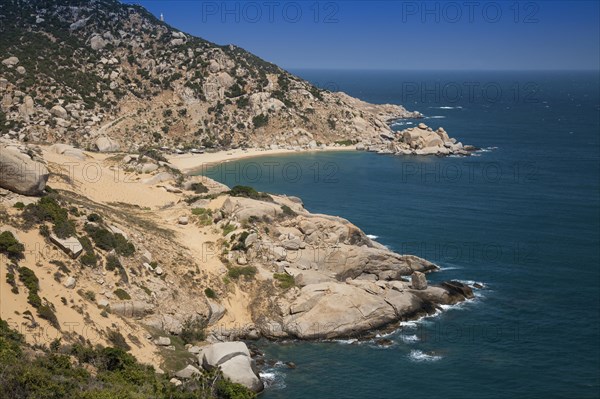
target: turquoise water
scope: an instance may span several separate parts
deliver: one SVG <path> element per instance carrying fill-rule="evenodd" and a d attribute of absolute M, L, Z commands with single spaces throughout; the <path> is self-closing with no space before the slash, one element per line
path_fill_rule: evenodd
<path fill-rule="evenodd" d="M 382 348 L 375 343 L 325 342 L 258 343 L 269 359 L 296 362 L 297 369 L 275 366 L 264 371 L 273 379 L 263 398 L 509 398 L 595 398 L 600 396 L 599 306 L 600 212 L 599 189 L 599 86 L 597 74 L 573 73 L 431 73 L 298 71 L 302 76 L 323 86 L 330 81 L 346 92 L 372 102 L 402 103 L 427 115 L 424 122 L 435 128 L 441 126 L 463 142 L 488 149 L 471 158 L 427 158 L 384 156 L 362 152 L 320 153 L 249 159 L 217 167 L 207 173 L 229 185 L 248 184 L 260 190 L 301 196 L 308 210 L 345 217 L 395 251 L 423 256 L 445 269 L 429 278 L 435 281 L 451 279 L 484 283 L 475 300 L 404 328 L 391 335 L 393 346 Z M 406 82 L 437 82 L 441 84 L 475 82 L 504 88 L 499 98 L 486 95 L 456 99 L 448 94 L 417 99 L 406 93 Z M 507 95 L 516 83 L 520 86 L 533 81 L 524 96 Z"/>

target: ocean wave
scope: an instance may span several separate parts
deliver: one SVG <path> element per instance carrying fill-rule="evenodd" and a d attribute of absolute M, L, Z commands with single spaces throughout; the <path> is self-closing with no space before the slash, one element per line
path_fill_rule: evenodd
<path fill-rule="evenodd" d="M 443 119 L 447 117 L 445 116 L 439 116 L 435 115 L 437 116 L 428 116 L 423 119 Z"/>
<path fill-rule="evenodd" d="M 404 343 L 410 344 L 418 342 L 419 340 L 418 336 L 415 334 L 408 335 L 404 334 L 402 334 L 401 333 L 400 338 Z"/>
<path fill-rule="evenodd" d="M 380 237 L 376 235 L 367 234 L 367 237 L 370 239 L 374 240 L 376 239 Z"/>
<path fill-rule="evenodd" d="M 442 106 L 438 107 L 430 107 L 428 108 L 435 109 L 441 109 L 448 110 L 459 109 L 463 109 L 463 107 L 461 106 L 451 107 L 453 106 Z"/>
<path fill-rule="evenodd" d="M 437 361 L 442 359 L 442 357 L 438 355 L 428 354 L 422 351 L 418 350 L 412 350 L 409 355 L 409 358 L 414 361 L 419 362 L 428 362 Z"/>
<path fill-rule="evenodd" d="M 265 389 L 282 389 L 286 388 L 285 379 L 285 375 L 283 372 L 273 369 L 267 369 L 260 372 L 259 371 L 259 375 L 265 386 Z"/>

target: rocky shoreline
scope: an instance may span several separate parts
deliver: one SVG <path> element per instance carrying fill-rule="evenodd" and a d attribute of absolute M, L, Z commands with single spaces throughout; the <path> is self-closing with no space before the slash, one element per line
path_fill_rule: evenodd
<path fill-rule="evenodd" d="M 454 155 L 461 156 L 468 156 L 480 149 L 471 145 L 464 145 L 456 139 L 449 136 L 445 129 L 441 127 L 434 131 L 432 128 L 423 123 L 419 123 L 416 127 L 405 129 L 390 136 L 382 137 L 387 140 L 385 143 L 372 145 L 361 143 L 356 146 L 356 150 L 364 150 L 381 154 L 406 155 L 420 155 L 427 156 L 431 155 L 442 156 Z"/>

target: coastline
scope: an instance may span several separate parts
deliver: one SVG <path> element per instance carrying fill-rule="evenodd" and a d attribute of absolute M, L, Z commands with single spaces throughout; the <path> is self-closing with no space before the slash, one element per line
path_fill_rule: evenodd
<path fill-rule="evenodd" d="M 174 155 L 167 156 L 168 162 L 186 175 L 191 175 L 205 167 L 227 162 L 235 161 L 248 158 L 275 155 L 280 155 L 304 153 L 323 152 L 356 151 L 356 145 L 349 146 L 329 146 L 312 149 L 262 149 L 258 148 L 225 150 L 210 153 Z"/>

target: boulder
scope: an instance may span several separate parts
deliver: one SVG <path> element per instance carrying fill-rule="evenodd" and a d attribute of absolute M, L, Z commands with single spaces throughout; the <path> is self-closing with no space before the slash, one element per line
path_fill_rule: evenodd
<path fill-rule="evenodd" d="M 30 119 L 30 115 L 31 117 L 34 113 L 34 102 L 31 96 L 26 96 L 24 99 L 23 104 L 20 106 L 19 111 L 20 116 L 26 121 L 28 122 Z"/>
<path fill-rule="evenodd" d="M 102 48 L 106 47 L 107 43 L 101 36 L 97 35 L 90 39 L 90 45 L 92 49 L 96 51 L 99 50 L 104 49 Z"/>
<path fill-rule="evenodd" d="M 241 342 L 225 342 L 221 343 L 217 343 L 207 346 L 201 353 L 199 360 L 205 370 L 210 370 L 219 367 L 225 377 L 229 378 L 232 382 L 241 384 L 255 392 L 259 392 L 263 390 L 264 386 L 256 371 L 248 349 L 245 343 Z"/>
<path fill-rule="evenodd" d="M 63 284 L 65 288 L 71 289 L 75 287 L 76 283 L 76 279 L 73 277 L 68 277 Z"/>
<path fill-rule="evenodd" d="M 208 325 L 212 325 L 219 321 L 222 318 L 226 311 L 226 308 L 221 304 L 214 301 L 210 299 L 207 299 L 210 311 L 210 317 L 209 315 Z"/>
<path fill-rule="evenodd" d="M 12 56 L 7 58 L 2 61 L 2 64 L 8 67 L 12 67 L 18 64 L 19 63 L 19 59 L 16 57 Z"/>
<path fill-rule="evenodd" d="M 176 377 L 182 379 L 189 379 L 195 376 L 201 375 L 201 372 L 195 367 L 191 365 L 187 366 L 181 370 L 177 371 L 175 374 Z"/>
<path fill-rule="evenodd" d="M 146 302 L 138 301 L 119 301 L 121 302 L 112 303 L 110 306 L 112 313 L 122 316 L 127 317 L 142 317 L 152 312 L 152 306 Z"/>
<path fill-rule="evenodd" d="M 17 72 L 22 75 L 26 74 L 26 69 L 22 66 L 18 66 L 16 69 Z"/>
<path fill-rule="evenodd" d="M 427 289 L 427 280 L 425 274 L 417 271 L 416 271 L 412 273 L 411 278 L 411 285 L 413 289 L 418 290 L 423 290 Z"/>
<path fill-rule="evenodd" d="M 69 237 L 65 239 L 62 239 L 53 234 L 49 236 L 50 241 L 60 248 L 64 252 L 72 258 L 75 259 L 80 255 L 83 250 L 83 247 L 78 238 L 74 237 Z"/>
<path fill-rule="evenodd" d="M 171 339 L 167 337 L 159 337 L 153 341 L 155 345 L 160 346 L 170 346 L 171 344 Z"/>
<path fill-rule="evenodd" d="M 99 137 L 96 141 L 95 143 L 97 148 L 99 152 L 115 152 L 120 150 L 120 146 L 118 142 L 108 137 Z"/>
<path fill-rule="evenodd" d="M 63 107 L 59 105 L 55 105 L 55 106 L 51 108 L 50 112 L 56 117 L 58 118 L 65 119 L 68 117 L 68 113 L 67 112 Z"/>
<path fill-rule="evenodd" d="M 84 152 L 80 149 L 75 148 L 69 145 L 63 144 L 55 144 L 49 147 L 49 151 L 54 153 L 63 155 L 77 159 L 83 161 L 87 159 L 87 157 Z"/>
<path fill-rule="evenodd" d="M 10 146 L 0 143 L 0 187 L 24 195 L 39 195 L 43 193 L 49 176 L 49 172 L 43 163 L 33 159 L 26 153 L 15 146 Z"/>
<path fill-rule="evenodd" d="M 189 222 L 189 218 L 187 216 L 183 216 L 178 219 L 178 223 L 181 225 L 187 225 Z"/>

